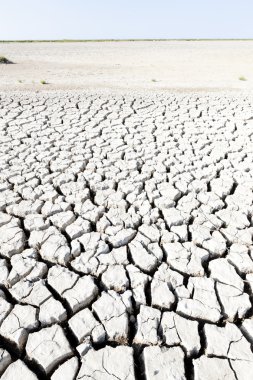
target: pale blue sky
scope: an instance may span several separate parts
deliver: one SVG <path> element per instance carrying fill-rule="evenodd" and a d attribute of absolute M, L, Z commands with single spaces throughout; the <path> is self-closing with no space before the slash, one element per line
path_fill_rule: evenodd
<path fill-rule="evenodd" d="M 103 39 L 153 38 L 253 38 L 253 0 L 125 0 L 0 0 L 0 40 L 13 39 Z"/>

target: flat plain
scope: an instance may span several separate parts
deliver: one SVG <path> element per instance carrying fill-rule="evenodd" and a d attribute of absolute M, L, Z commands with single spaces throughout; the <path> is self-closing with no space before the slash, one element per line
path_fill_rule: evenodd
<path fill-rule="evenodd" d="M 162 41 L 86 42 L 46 43 L 42 42 L 26 43 L 0 43 L 0 54 L 13 61 L 14 65 L 0 65 L 0 89 L 28 89 L 40 88 L 40 81 L 44 79 L 48 84 L 47 89 L 96 89 L 100 88 L 117 89 L 144 89 L 159 90 L 178 89 L 182 90 L 209 89 L 253 89 L 253 40 L 245 41 Z M 245 77 L 245 81 L 238 79 Z"/>
<path fill-rule="evenodd" d="M 206 41 L 200 49 L 195 42 L 180 42 L 146 42 L 88 43 L 90 71 L 95 72 L 100 64 L 108 78 L 103 82 L 103 74 L 93 77 L 89 86 L 83 61 L 86 43 L 30 44 L 1 44 L 0 53 L 19 63 L 1 66 L 0 119 L 0 375 L 2 380 L 10 380 L 15 378 L 65 380 L 249 380 L 253 378 L 253 120 L 251 81 L 246 59 L 239 65 L 239 55 L 253 42 L 230 42 L 239 46 L 235 54 L 229 41 L 221 44 L 238 59 L 230 64 L 224 57 L 224 49 L 219 49 L 227 66 L 226 79 L 200 81 L 208 67 L 202 68 L 198 78 L 196 69 L 192 78 L 185 75 L 188 47 L 204 55 Z M 177 55 L 186 82 L 176 84 L 165 62 L 165 57 L 175 60 L 168 51 L 171 46 L 181 52 Z M 163 89 L 158 82 L 146 81 L 151 75 L 153 59 L 160 75 L 167 72 L 167 88 Z M 111 65 L 113 60 L 129 67 L 121 82 L 117 85 L 120 73 Z M 150 57 L 143 61 L 146 71 L 134 63 L 150 50 Z M 153 58 L 151 46 L 161 51 L 161 71 L 157 58 Z M 48 85 L 29 83 L 29 76 L 49 81 Z M 17 72 L 27 80 L 15 89 Z M 232 73 L 236 65 L 241 68 L 234 80 L 238 90 L 232 84 Z M 72 68 L 77 65 L 78 46 L 81 46 L 79 74 Z M 238 81 L 239 74 L 245 75 L 249 81 Z M 94 58 L 100 48 L 101 54 L 98 63 Z M 48 77 L 40 73 L 51 67 Z M 215 50 L 221 42 L 212 42 Z M 55 62 L 57 49 L 59 67 Z"/>

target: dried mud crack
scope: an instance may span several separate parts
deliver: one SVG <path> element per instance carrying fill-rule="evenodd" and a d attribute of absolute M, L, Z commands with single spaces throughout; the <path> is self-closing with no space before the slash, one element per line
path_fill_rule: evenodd
<path fill-rule="evenodd" d="M 0 377 L 5 380 L 16 378 L 30 379 L 135 380 L 248 380 L 253 378 L 253 124 L 252 95 L 230 93 L 157 95 L 129 94 L 100 94 L 84 92 L 47 92 L 41 93 L 0 93 Z"/>

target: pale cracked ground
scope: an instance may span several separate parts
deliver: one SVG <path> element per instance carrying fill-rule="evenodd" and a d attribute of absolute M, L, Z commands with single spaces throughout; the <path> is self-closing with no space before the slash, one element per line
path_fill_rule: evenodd
<path fill-rule="evenodd" d="M 253 378 L 253 312 L 252 308 L 253 274 L 253 120 L 252 97 L 241 94 L 112 95 L 52 92 L 41 94 L 0 94 L 0 340 L 0 379 L 14 379 L 151 380 L 249 380 Z"/>

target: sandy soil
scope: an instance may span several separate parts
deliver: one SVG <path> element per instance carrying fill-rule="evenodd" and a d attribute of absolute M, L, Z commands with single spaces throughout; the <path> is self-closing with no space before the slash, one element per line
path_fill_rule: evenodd
<path fill-rule="evenodd" d="M 253 89 L 253 41 L 171 41 L 167 42 L 114 42 L 64 43 L 0 43 L 0 54 L 11 60 L 16 64 L 0 66 L 0 89 L 4 90 L 71 89 L 96 89 L 101 88 L 115 89 L 188 90 L 210 90 Z M 45 85 L 39 84 L 42 79 L 49 83 Z M 238 80 L 241 76 L 246 77 L 246 81 Z"/>

